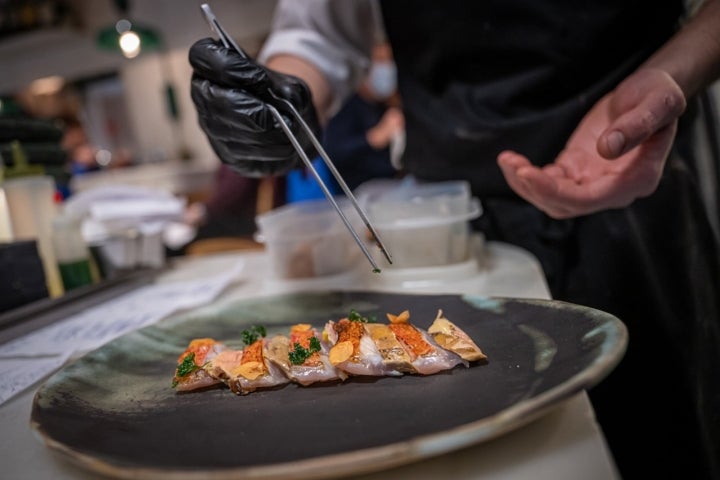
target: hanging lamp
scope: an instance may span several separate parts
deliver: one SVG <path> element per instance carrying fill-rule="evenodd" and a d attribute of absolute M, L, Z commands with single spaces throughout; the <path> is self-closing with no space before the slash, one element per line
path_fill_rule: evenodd
<path fill-rule="evenodd" d="M 158 50 L 162 45 L 161 35 L 154 29 L 130 19 L 128 14 L 129 10 L 129 0 L 114 0 L 113 2 L 120 15 L 120 19 L 113 24 L 102 29 L 97 33 L 96 42 L 101 49 L 114 52 L 120 52 L 128 59 L 134 58 L 144 51 Z"/>

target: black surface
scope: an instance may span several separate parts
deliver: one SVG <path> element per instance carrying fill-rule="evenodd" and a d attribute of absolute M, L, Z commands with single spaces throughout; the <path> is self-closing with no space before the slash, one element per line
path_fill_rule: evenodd
<path fill-rule="evenodd" d="M 44 298 L 48 296 L 44 268 L 37 247 L 37 243 L 34 239 L 7 243 L 0 243 L 0 314 Z"/>

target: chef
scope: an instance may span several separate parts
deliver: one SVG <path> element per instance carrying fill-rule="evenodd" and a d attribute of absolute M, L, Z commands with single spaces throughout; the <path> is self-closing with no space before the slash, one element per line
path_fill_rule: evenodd
<path fill-rule="evenodd" d="M 406 147 L 402 160 L 404 171 L 426 181 L 468 180 L 485 211 L 475 226 L 490 239 L 520 245 L 538 256 L 554 298 L 601 309 L 618 316 L 629 328 L 629 346 L 625 358 L 612 374 L 589 394 L 623 478 L 683 476 L 694 471 L 694 478 L 720 478 L 720 258 L 718 248 L 716 198 L 708 202 L 699 186 L 701 177 L 713 187 L 718 176 L 702 171 L 693 128 L 714 121 L 699 105 L 707 87 L 720 76 L 720 0 L 706 0 L 697 13 L 685 10 L 683 1 L 624 0 L 579 2 L 510 0 L 432 2 L 428 0 L 356 1 L 311 0 L 278 2 L 272 32 L 255 63 L 209 39 L 199 40 L 189 51 L 193 68 L 192 93 L 200 124 L 220 159 L 245 176 L 277 175 L 299 165 L 298 156 L 268 110 L 269 90 L 290 101 L 317 132 L 357 87 L 369 65 L 370 50 L 380 27 L 392 46 L 406 122 Z M 291 116 L 287 116 L 297 137 L 306 139 Z"/>

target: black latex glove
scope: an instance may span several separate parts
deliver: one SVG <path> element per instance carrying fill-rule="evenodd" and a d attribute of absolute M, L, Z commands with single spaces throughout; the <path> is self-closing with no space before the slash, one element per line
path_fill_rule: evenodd
<path fill-rule="evenodd" d="M 189 51 L 189 59 L 194 71 L 191 84 L 191 95 L 197 110 L 199 123 L 215 152 L 223 162 L 242 175 L 256 177 L 282 174 L 302 164 L 299 156 L 268 108 L 268 102 L 277 108 L 311 160 L 317 154 L 307 135 L 291 113 L 283 111 L 283 106 L 269 95 L 268 90 L 291 102 L 317 137 L 320 130 L 309 89 L 303 81 L 295 77 L 278 73 L 265 68 L 249 58 L 244 58 L 233 50 L 225 48 L 220 42 L 207 38 L 196 42 Z"/>

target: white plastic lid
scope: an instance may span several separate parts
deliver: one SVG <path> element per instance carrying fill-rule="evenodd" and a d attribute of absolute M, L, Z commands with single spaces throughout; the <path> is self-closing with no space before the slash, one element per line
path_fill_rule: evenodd
<path fill-rule="evenodd" d="M 341 230 L 345 230 L 346 226 L 332 205 L 325 198 L 294 203 L 277 208 L 256 217 L 256 221 L 259 231 L 254 238 L 259 241 L 266 241 L 285 240 L 289 241 L 313 238 L 329 234 Z M 335 197 L 336 201 L 348 220 L 358 230 L 363 223 L 358 214 L 351 208 L 349 200 L 343 197 Z"/>
<path fill-rule="evenodd" d="M 376 227 L 382 229 L 406 229 L 437 226 L 472 220 L 479 217 L 483 211 L 479 200 L 473 196 L 470 200 L 465 210 L 460 212 L 453 213 L 423 209 L 413 209 L 411 213 L 408 205 L 397 205 L 393 208 L 386 204 L 376 208 L 371 207 L 368 214 L 371 220 Z"/>
<path fill-rule="evenodd" d="M 396 228 L 441 225 L 477 218 L 482 212 L 479 200 L 471 198 L 469 181 L 419 182 L 412 177 L 407 177 L 401 180 L 373 180 L 365 183 L 356 189 L 356 195 L 360 204 L 365 210 L 372 222 L 379 228 L 383 227 Z"/>

